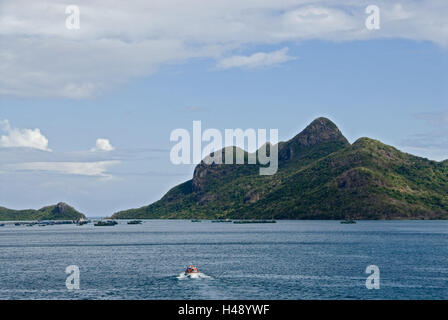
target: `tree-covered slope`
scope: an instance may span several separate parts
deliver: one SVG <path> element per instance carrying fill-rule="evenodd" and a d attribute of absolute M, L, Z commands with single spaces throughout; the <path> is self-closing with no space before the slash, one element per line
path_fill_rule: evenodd
<path fill-rule="evenodd" d="M 351 146 L 333 122 L 324 118 L 318 118 L 303 131 L 289 141 L 279 143 L 279 168 L 276 174 L 269 176 L 259 176 L 258 165 L 207 165 L 203 162 L 195 168 L 193 179 L 173 188 L 160 200 L 148 206 L 115 213 L 113 218 L 262 218 L 295 219 L 341 219 L 348 216 L 358 219 L 431 219 L 448 218 L 448 167 L 445 163 L 432 161 L 407 154 L 373 139 L 360 138 Z"/>
<path fill-rule="evenodd" d="M 14 221 L 37 220 L 77 220 L 83 218 L 85 218 L 84 214 L 79 212 L 72 207 L 64 203 L 57 203 L 59 204 L 44 207 L 38 210 L 31 209 L 21 210 L 14 210 L 0 207 L 0 220 L 5 221 Z"/>

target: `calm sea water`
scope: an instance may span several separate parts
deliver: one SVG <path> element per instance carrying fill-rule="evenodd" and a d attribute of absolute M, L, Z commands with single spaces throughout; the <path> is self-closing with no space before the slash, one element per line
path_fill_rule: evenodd
<path fill-rule="evenodd" d="M 65 225 L 41 227 L 10 226 L 0 227 L 0 299 L 448 299 L 448 221 L 362 221 L 352 225 L 344 225 L 336 221 L 280 221 L 276 224 L 232 224 L 204 222 L 147 220 L 141 225 L 127 225 L 125 221 L 114 227 L 104 227 Z M 80 290 L 67 291 L 65 267 L 76 264 L 80 270 Z M 365 285 L 366 278 L 365 269 L 372 264 L 380 267 L 380 290 L 368 290 Z M 195 264 L 206 277 L 196 279 L 178 279 L 188 264 Z"/>

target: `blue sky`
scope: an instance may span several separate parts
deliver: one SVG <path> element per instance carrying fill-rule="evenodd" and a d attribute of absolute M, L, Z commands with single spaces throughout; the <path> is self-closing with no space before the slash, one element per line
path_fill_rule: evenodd
<path fill-rule="evenodd" d="M 437 160 L 448 159 L 448 54 L 443 31 L 418 31 L 426 17 L 439 18 L 439 13 L 433 11 L 441 2 L 429 2 L 428 7 L 418 8 L 419 2 L 411 1 L 398 9 L 385 3 L 383 25 L 376 35 L 358 34 L 366 15 L 349 1 L 340 1 L 341 12 L 352 12 L 347 17 L 332 7 L 323 13 L 327 16 L 345 20 L 329 33 L 318 20 L 313 32 L 263 40 L 262 34 L 250 33 L 250 39 L 219 30 L 205 34 L 193 28 L 173 44 L 169 26 L 162 23 L 156 27 L 168 30 L 157 38 L 156 49 L 167 49 L 154 57 L 135 37 L 146 39 L 155 26 L 145 25 L 139 29 L 115 28 L 109 38 L 126 38 L 129 43 L 124 51 L 121 47 L 99 47 L 105 31 L 91 28 L 98 37 L 82 33 L 68 42 L 66 34 L 51 23 L 36 34 L 27 29 L 28 15 L 8 7 L 5 14 L 19 21 L 23 29 L 3 33 L 0 42 L 14 39 L 4 55 L 11 58 L 2 66 L 11 81 L 0 81 L 0 120 L 3 124 L 0 139 L 0 205 L 13 208 L 37 208 L 63 200 L 90 216 L 109 215 L 118 210 L 145 205 L 157 200 L 174 185 L 191 178 L 194 165 L 173 166 L 169 160 L 170 132 L 177 128 L 192 129 L 192 120 L 201 120 L 203 128 L 278 128 L 280 140 L 287 140 L 299 132 L 316 117 L 325 116 L 333 120 L 351 143 L 363 135 L 377 139 L 411 153 Z M 310 19 L 317 19 L 328 6 L 317 1 L 306 3 L 292 1 L 282 10 L 302 15 L 312 13 Z M 30 59 L 21 50 L 26 32 L 29 41 L 39 38 L 34 58 Z M 94 150 L 98 138 L 107 139 L 111 150 Z M 218 39 L 215 43 L 209 39 L 194 45 L 199 37 L 212 37 L 215 32 Z M 56 48 L 67 55 L 45 50 L 42 41 L 49 48 Z M 256 18 L 243 16 L 248 26 Z M 276 10 L 263 1 L 264 10 Z M 409 20 L 403 12 L 408 12 L 417 22 Z M 54 162 L 65 163 L 62 167 L 54 168 Z M 248 8 L 235 7 L 235 12 L 242 12 Z M 415 12 L 427 15 L 417 20 Z M 87 30 L 92 20 L 84 19 Z M 172 54 L 173 50 L 186 51 L 182 54 Z M 109 62 L 102 65 L 101 55 Z M 86 43 L 82 48 L 72 43 Z M 40 7 L 28 9 L 40 12 Z M 138 13 L 130 11 L 129 18 Z"/>

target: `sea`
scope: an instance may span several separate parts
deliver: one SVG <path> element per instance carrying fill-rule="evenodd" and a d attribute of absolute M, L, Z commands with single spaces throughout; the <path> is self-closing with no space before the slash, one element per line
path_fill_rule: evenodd
<path fill-rule="evenodd" d="M 82 225 L 18 226 L 7 224 L 0 228 L 0 299 L 79 299 L 83 300 L 110 299 L 194 299 L 279 299 L 283 300 L 312 299 L 448 299 L 448 221 L 359 221 L 355 224 L 342 224 L 338 221 L 281 221 L 271 224 L 248 224 L 214 223 L 210 221 L 192 222 L 188 220 L 143 220 L 142 225 L 129 225 L 121 219 L 116 226 L 97 227 L 92 224 Z M 182 276 L 188 265 L 195 265 L 201 273 L 193 278 Z"/>

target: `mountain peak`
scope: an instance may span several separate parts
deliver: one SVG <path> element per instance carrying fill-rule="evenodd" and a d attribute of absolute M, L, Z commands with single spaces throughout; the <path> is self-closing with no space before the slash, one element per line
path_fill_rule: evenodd
<path fill-rule="evenodd" d="M 332 121 L 327 118 L 323 117 L 319 117 L 313 121 L 300 133 L 292 139 L 298 141 L 301 145 L 306 146 L 310 146 L 329 141 L 342 141 L 348 145 L 348 142 L 336 125 Z"/>
<path fill-rule="evenodd" d="M 315 146 L 322 146 L 330 144 L 333 145 L 315 154 L 321 157 L 326 153 L 328 154 L 346 146 L 350 145 L 349 143 L 335 124 L 330 120 L 324 117 L 319 117 L 310 123 L 305 129 L 290 140 L 280 146 L 279 153 L 279 160 L 299 159 L 304 156 Z"/>

